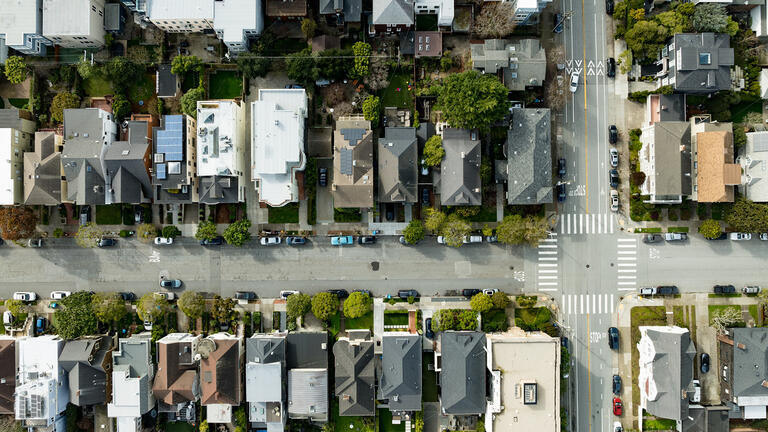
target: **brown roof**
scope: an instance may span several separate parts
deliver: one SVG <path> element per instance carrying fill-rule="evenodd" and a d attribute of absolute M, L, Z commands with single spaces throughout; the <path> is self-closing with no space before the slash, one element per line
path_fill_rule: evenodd
<path fill-rule="evenodd" d="M 169 405 L 174 405 L 185 402 L 195 400 L 194 388 L 197 377 L 197 366 L 193 361 L 189 363 L 180 361 L 184 356 L 186 346 L 191 350 L 191 342 L 179 342 L 163 343 L 159 340 L 157 344 L 158 367 L 153 386 L 153 391 L 155 398 Z"/>
<path fill-rule="evenodd" d="M 414 39 L 414 55 L 416 58 L 423 57 L 440 57 L 442 54 L 442 33 L 437 31 L 416 31 Z"/>
<path fill-rule="evenodd" d="M 307 0 L 266 0 L 266 15 L 272 17 L 303 17 L 307 15 Z"/>
<path fill-rule="evenodd" d="M 14 414 L 14 400 L 16 365 L 15 339 L 0 339 L 0 414 Z"/>
<path fill-rule="evenodd" d="M 201 405 L 223 404 L 239 406 L 241 402 L 240 353 L 240 341 L 236 338 L 215 338 L 216 349 L 201 361 Z"/>
<path fill-rule="evenodd" d="M 697 137 L 697 153 L 698 171 L 697 175 L 698 193 L 698 202 L 734 202 L 734 185 L 740 184 L 741 172 L 741 167 L 733 162 L 734 158 L 733 135 L 731 131 L 711 131 L 707 132 L 698 132 Z"/>
<path fill-rule="evenodd" d="M 334 168 L 332 190 L 334 201 L 334 206 L 340 208 L 365 208 L 373 206 L 374 171 L 373 158 L 373 136 L 369 121 L 364 120 L 362 116 L 341 117 L 336 123 L 336 129 L 334 133 Z"/>

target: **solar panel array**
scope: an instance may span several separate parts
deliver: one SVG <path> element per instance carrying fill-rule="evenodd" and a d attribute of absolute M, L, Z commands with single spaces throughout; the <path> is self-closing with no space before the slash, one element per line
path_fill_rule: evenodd
<path fill-rule="evenodd" d="M 759 134 L 752 134 L 753 143 L 753 147 L 755 152 L 764 152 L 768 151 L 768 134 L 759 133 Z"/>
<path fill-rule="evenodd" d="M 340 132 L 349 143 L 349 145 L 353 147 L 357 145 L 362 138 L 365 133 L 365 129 L 355 128 L 343 128 Z"/>
<path fill-rule="evenodd" d="M 167 177 L 166 169 L 166 165 L 167 164 L 163 163 L 161 164 L 157 164 L 156 167 L 156 175 L 157 179 L 161 180 L 165 180 Z"/>
<path fill-rule="evenodd" d="M 169 115 L 165 117 L 165 126 L 163 130 L 157 130 L 157 148 L 156 153 L 165 153 L 165 161 L 183 161 L 183 134 L 184 124 L 182 115 Z"/>
<path fill-rule="evenodd" d="M 352 175 L 353 165 L 353 151 L 349 149 L 343 148 L 340 151 L 340 170 L 342 174 L 347 175 Z"/>

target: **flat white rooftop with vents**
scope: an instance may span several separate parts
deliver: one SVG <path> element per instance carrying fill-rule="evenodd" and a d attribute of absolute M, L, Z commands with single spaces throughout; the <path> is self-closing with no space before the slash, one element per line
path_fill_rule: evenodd
<path fill-rule="evenodd" d="M 242 107 L 233 101 L 198 101 L 197 108 L 197 164 L 198 176 L 237 176 L 237 148 L 241 144 L 237 142 L 239 134 L 237 130 Z"/>

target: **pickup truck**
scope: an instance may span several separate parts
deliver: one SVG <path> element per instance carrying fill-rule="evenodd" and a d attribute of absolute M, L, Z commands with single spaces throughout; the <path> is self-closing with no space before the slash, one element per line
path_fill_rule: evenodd
<path fill-rule="evenodd" d="M 673 241 L 686 241 L 687 239 L 687 233 L 665 233 L 664 236 L 666 241 L 672 242 Z"/>
<path fill-rule="evenodd" d="M 354 244 L 354 240 L 353 236 L 335 236 L 331 238 L 331 244 L 335 246 L 339 246 L 348 245 Z"/>

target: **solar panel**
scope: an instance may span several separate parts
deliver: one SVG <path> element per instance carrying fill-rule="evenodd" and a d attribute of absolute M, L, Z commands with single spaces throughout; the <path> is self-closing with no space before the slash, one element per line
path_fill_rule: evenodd
<path fill-rule="evenodd" d="M 349 149 L 343 148 L 340 151 L 340 170 L 342 174 L 347 175 L 352 175 L 353 161 L 353 151 Z"/>
<path fill-rule="evenodd" d="M 165 161 L 183 161 L 183 140 L 184 124 L 182 115 L 169 115 L 165 117 L 165 126 L 163 130 L 157 130 L 157 153 L 165 153 Z"/>
<path fill-rule="evenodd" d="M 762 133 L 752 134 L 754 152 L 764 152 L 768 151 L 768 134 Z"/>
<path fill-rule="evenodd" d="M 161 180 L 165 180 L 167 177 L 166 170 L 166 166 L 163 162 L 163 164 L 157 164 L 156 167 L 156 175 L 157 179 Z"/>
<path fill-rule="evenodd" d="M 351 129 L 341 129 L 341 133 L 348 142 L 350 146 L 356 146 L 362 138 L 365 133 L 365 129 L 353 128 Z"/>

